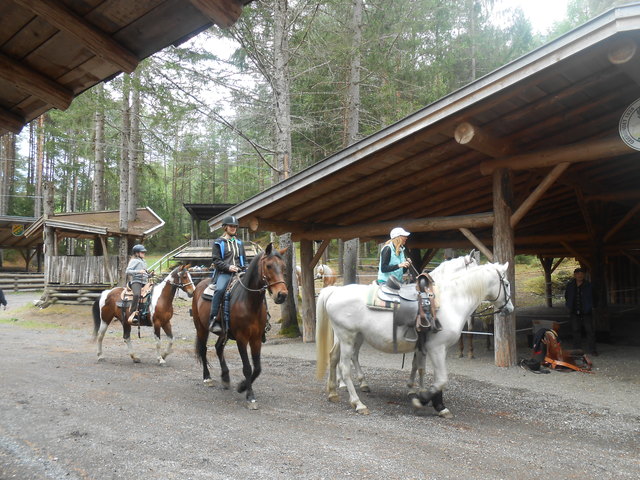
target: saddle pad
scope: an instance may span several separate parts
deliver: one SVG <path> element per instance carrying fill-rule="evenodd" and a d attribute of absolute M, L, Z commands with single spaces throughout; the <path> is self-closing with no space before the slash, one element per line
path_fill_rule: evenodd
<path fill-rule="evenodd" d="M 210 283 L 203 291 L 202 294 L 202 298 L 206 300 L 212 300 L 213 295 L 214 295 L 216 290 L 215 285 L 214 283 Z"/>
<path fill-rule="evenodd" d="M 380 290 L 380 285 L 375 284 L 371 284 L 367 293 L 367 297 L 366 302 L 367 307 L 374 310 L 387 310 L 389 311 L 393 309 L 393 304 L 396 302 L 384 300 L 379 296 Z"/>

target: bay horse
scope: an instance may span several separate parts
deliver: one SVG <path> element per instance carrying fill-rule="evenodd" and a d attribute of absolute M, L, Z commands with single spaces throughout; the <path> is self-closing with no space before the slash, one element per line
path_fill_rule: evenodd
<path fill-rule="evenodd" d="M 151 295 L 149 311 L 149 318 L 154 329 L 154 335 L 156 342 L 157 361 L 159 365 L 165 365 L 167 356 L 171 353 L 173 341 L 172 327 L 170 321 L 173 315 L 173 301 L 178 287 L 191 297 L 194 291 L 194 285 L 188 269 L 190 265 L 183 265 L 173 269 L 161 282 L 154 286 Z M 135 363 L 139 363 L 140 359 L 135 353 L 130 338 L 131 326 L 127 320 L 130 312 L 124 311 L 126 309 L 117 305 L 121 298 L 124 288 L 119 286 L 115 288 L 103 291 L 99 299 L 94 302 L 92 309 L 94 324 L 94 338 L 97 342 L 97 352 L 98 362 L 104 361 L 102 346 L 103 339 L 109 325 L 115 319 L 119 319 L 123 326 L 123 338 L 127 346 L 129 355 Z M 161 348 L 160 330 L 162 327 L 168 339 L 167 349 L 162 353 Z"/>
<path fill-rule="evenodd" d="M 329 361 L 329 376 L 327 382 L 328 400 L 338 401 L 336 386 L 336 369 L 339 363 L 349 394 L 349 401 L 358 413 L 368 414 L 369 410 L 361 401 L 356 392 L 351 377 L 351 364 L 356 339 L 360 337 L 376 349 L 388 353 L 406 353 L 414 351 L 416 343 L 399 338 L 394 343 L 393 334 L 393 312 L 372 310 L 365 305 L 370 285 L 351 284 L 343 287 L 329 287 L 321 291 L 317 303 L 316 345 L 317 377 L 323 378 Z M 510 286 L 506 276 L 508 265 L 495 263 L 478 266 L 456 277 L 446 280 L 439 286 L 440 306 L 438 317 L 443 330 L 429 334 L 426 343 L 427 353 L 434 369 L 434 380 L 428 391 L 419 393 L 411 402 L 416 407 L 421 407 L 432 401 L 437 412 L 445 408 L 442 402 L 442 391 L 448 382 L 448 374 L 446 364 L 446 349 L 457 341 L 468 317 L 482 301 L 490 301 L 499 313 L 511 313 L 514 308 L 511 301 Z M 338 348 L 328 349 L 334 338 L 338 341 Z"/>
<path fill-rule="evenodd" d="M 229 370 L 224 355 L 224 349 L 228 339 L 235 339 L 243 365 L 244 380 L 239 383 L 237 389 L 239 393 L 246 392 L 247 405 L 249 409 L 258 409 L 252 385 L 261 372 L 261 354 L 262 338 L 267 320 L 267 311 L 265 291 L 269 291 L 276 304 L 282 304 L 286 299 L 288 292 L 284 276 L 285 264 L 283 256 L 287 249 L 278 250 L 270 243 L 264 252 L 257 254 L 249 265 L 244 275 L 238 277 L 231 287 L 230 296 L 230 318 L 227 326 L 225 321 L 225 332 L 218 337 L 215 346 L 221 369 L 222 388 L 228 389 L 230 384 Z M 203 383 L 207 386 L 213 386 L 208 366 L 207 355 L 207 343 L 209 335 L 208 325 L 212 301 L 202 298 L 202 293 L 211 281 L 209 277 L 201 281 L 196 287 L 192 301 L 192 316 L 196 331 L 196 354 L 203 367 Z M 249 359 L 247 347 L 250 347 L 253 367 Z"/>

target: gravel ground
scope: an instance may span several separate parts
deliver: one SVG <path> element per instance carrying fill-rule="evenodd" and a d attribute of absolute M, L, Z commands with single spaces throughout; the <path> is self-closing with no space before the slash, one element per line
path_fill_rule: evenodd
<path fill-rule="evenodd" d="M 263 373 L 254 386 L 260 410 L 247 410 L 243 395 L 222 388 L 217 378 L 213 388 L 204 387 L 193 353 L 194 330 L 188 315 L 188 302 L 178 300 L 173 324 L 177 342 L 165 368 L 154 365 L 155 347 L 150 328 L 143 328 L 133 343 L 143 362 L 135 365 L 127 355 L 118 324 L 110 327 L 104 342 L 105 363 L 96 363 L 89 307 L 52 307 L 42 310 L 17 306 L 30 303 L 30 298 L 9 293 L 10 308 L 0 314 L 0 479 L 226 479 L 255 478 L 278 479 L 450 479 L 527 479 L 532 478 L 631 479 L 640 478 L 640 347 L 600 344 L 593 375 L 575 372 L 535 375 L 517 368 L 496 368 L 481 339 L 475 343 L 476 359 L 458 359 L 455 352 L 449 352 L 450 384 L 444 399 L 455 418 L 448 420 L 436 416 L 431 408 L 416 415 L 406 398 L 407 365 L 402 370 L 402 356 L 385 355 L 364 348 L 360 357 L 373 392 L 360 394 L 372 414 L 360 416 L 349 406 L 344 390 L 338 403 L 326 401 L 323 382 L 315 379 L 315 345 L 271 336 L 263 348 Z M 233 344 L 226 349 L 234 385 L 241 379 L 241 363 Z M 216 358 L 210 353 L 214 376 L 220 374 Z"/>

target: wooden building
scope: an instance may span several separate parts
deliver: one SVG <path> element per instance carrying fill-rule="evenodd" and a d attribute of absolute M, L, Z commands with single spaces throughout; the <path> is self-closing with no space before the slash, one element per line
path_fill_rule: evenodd
<path fill-rule="evenodd" d="M 124 266 L 118 265 L 118 257 L 110 255 L 108 246 L 109 238 L 126 238 L 129 245 L 141 243 L 162 229 L 165 223 L 150 207 L 137 209 L 136 219 L 129 222 L 129 230 L 124 233 L 119 230 L 119 210 L 109 211 L 55 214 L 41 217 L 26 230 L 24 235 L 26 239 L 42 239 L 46 229 L 53 238 L 52 251 L 44 250 L 45 291 L 43 297 L 43 303 L 49 302 L 51 298 L 90 301 L 100 292 L 115 285 Z M 75 255 L 73 251 L 65 255 L 60 254 L 60 243 L 69 239 L 78 240 L 86 240 L 84 255 Z"/>
<path fill-rule="evenodd" d="M 628 300 L 638 301 L 640 246 L 640 164 L 638 119 L 640 90 L 640 3 L 614 9 L 297 174 L 234 207 L 242 226 L 281 233 L 290 232 L 300 242 L 304 289 L 303 312 L 305 340 L 313 340 L 314 314 L 312 270 L 323 247 L 314 253 L 312 241 L 340 238 L 386 239 L 391 228 L 400 225 L 412 232 L 409 247 L 420 250 L 424 262 L 437 248 L 477 246 L 491 261 L 510 262 L 513 287 L 514 254 L 539 254 L 549 275 L 553 264 L 563 257 L 574 257 L 590 269 L 594 283 L 609 286 L 610 300 L 621 301 L 610 288 L 637 290 Z M 516 363 L 514 315 L 495 322 L 496 365 L 506 366 Z M 209 220 L 210 229 L 219 227 L 223 213 Z"/>

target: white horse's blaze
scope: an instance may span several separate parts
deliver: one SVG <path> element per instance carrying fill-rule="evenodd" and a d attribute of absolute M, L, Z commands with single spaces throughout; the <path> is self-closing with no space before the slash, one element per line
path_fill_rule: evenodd
<path fill-rule="evenodd" d="M 334 397 L 336 389 L 336 369 L 338 362 L 349 393 L 349 401 L 361 414 L 368 410 L 356 394 L 351 375 L 352 361 L 358 342 L 362 339 L 378 350 L 389 353 L 394 353 L 393 332 L 393 316 L 391 312 L 369 310 L 365 304 L 369 285 L 348 285 L 343 287 L 332 287 L 322 290 L 318 298 L 316 336 L 318 377 L 324 376 L 328 357 L 331 359 L 327 389 L 330 398 Z M 513 312 L 508 283 L 505 278 L 508 264 L 488 264 L 470 269 L 459 276 L 441 281 L 440 289 L 440 308 L 438 315 L 443 330 L 434 334 L 430 334 L 426 345 L 428 354 L 434 368 L 434 382 L 431 389 L 440 392 L 449 380 L 445 361 L 447 348 L 456 342 L 468 317 L 482 301 L 489 301 L 507 313 Z M 401 340 L 397 341 L 397 353 L 406 353 L 415 350 L 415 343 Z M 330 356 L 328 347 L 334 336 L 340 347 L 332 349 Z"/>

